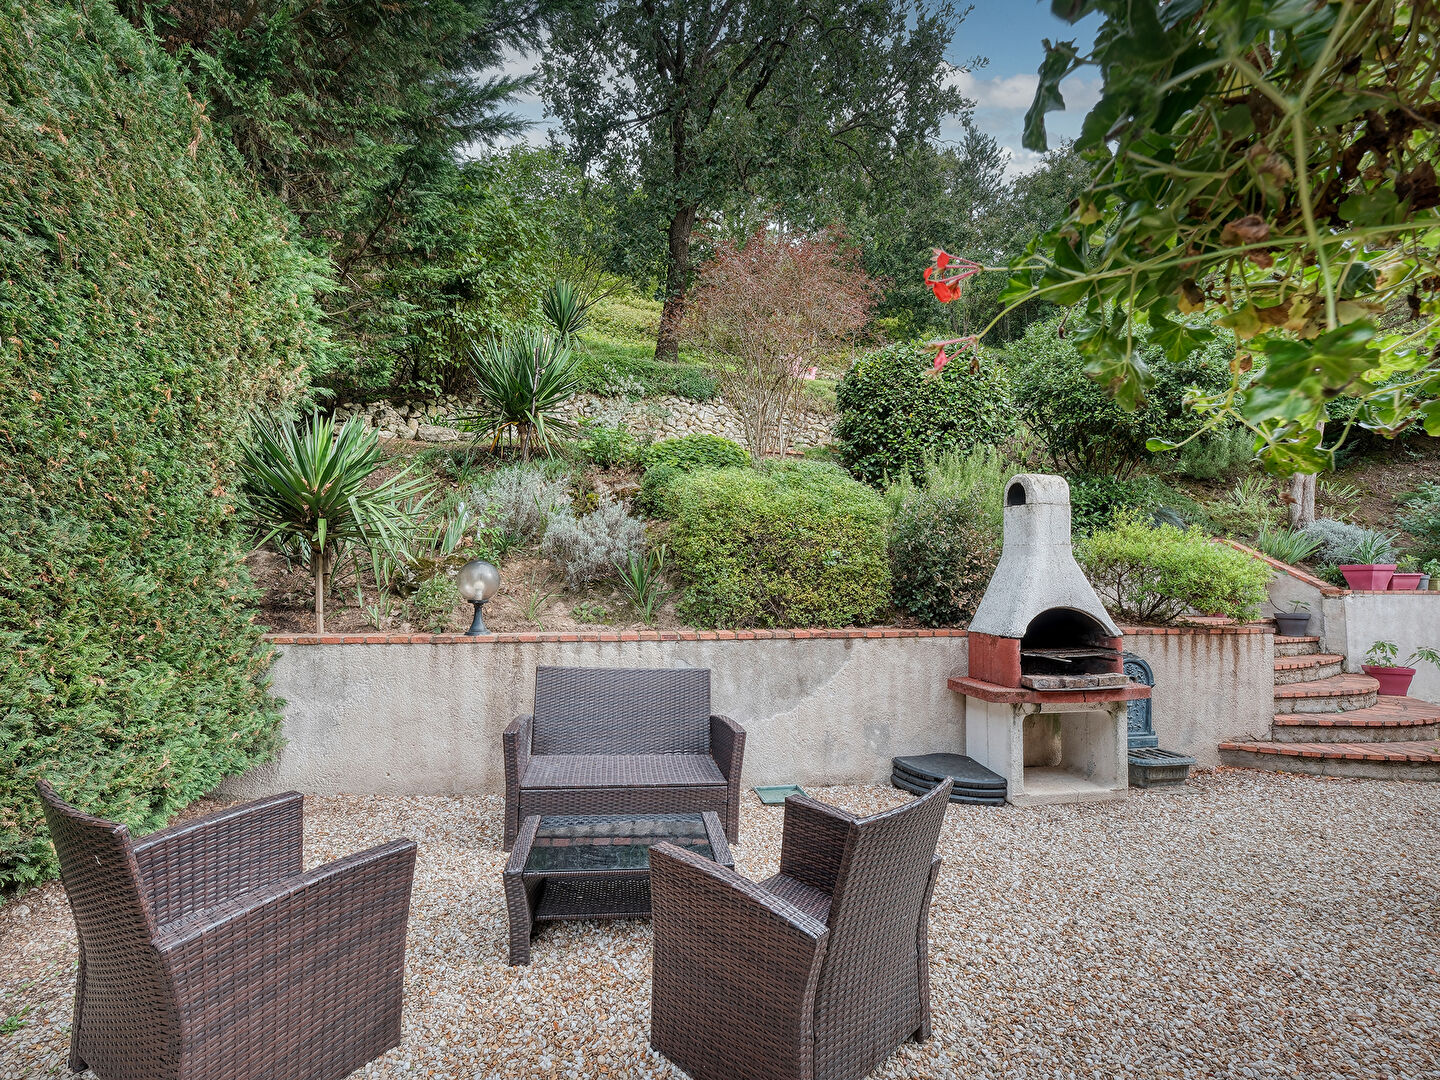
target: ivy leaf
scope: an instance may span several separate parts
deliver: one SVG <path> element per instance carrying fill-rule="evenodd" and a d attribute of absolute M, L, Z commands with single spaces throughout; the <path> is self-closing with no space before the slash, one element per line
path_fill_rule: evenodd
<path fill-rule="evenodd" d="M 1148 312 L 1148 320 L 1151 327 L 1150 341 L 1163 349 L 1167 358 L 1173 363 L 1179 364 L 1204 343 L 1212 339 L 1214 335 L 1209 329 L 1192 327 L 1170 320 L 1153 308 Z"/>
<path fill-rule="evenodd" d="M 1046 113 L 1065 109 L 1064 100 L 1058 86 L 1077 66 L 1077 52 L 1074 41 L 1053 44 L 1045 38 L 1046 55 L 1038 71 L 1039 80 L 1033 101 L 1025 117 L 1022 145 L 1031 151 L 1044 152 L 1049 150 L 1044 118 Z"/>
<path fill-rule="evenodd" d="M 1373 192 L 1353 195 L 1341 202 L 1338 211 L 1341 218 L 1357 226 L 1367 226 L 1389 223 L 1399 203 L 1399 198 L 1392 189 L 1383 188 Z"/>

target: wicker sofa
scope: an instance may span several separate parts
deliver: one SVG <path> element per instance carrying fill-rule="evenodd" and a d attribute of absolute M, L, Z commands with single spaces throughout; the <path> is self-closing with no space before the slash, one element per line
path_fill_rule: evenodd
<path fill-rule="evenodd" d="M 929 905 L 940 863 L 934 854 L 952 784 L 948 779 L 926 795 L 898 809 L 863 819 L 799 795 L 786 799 L 780 872 L 758 884 L 676 845 L 658 844 L 650 852 L 654 936 L 651 1045 L 696 1080 L 857 1080 L 870 1072 L 907 1038 L 926 1039 L 930 1032 L 927 929 Z"/>
<path fill-rule="evenodd" d="M 68 1066 L 78 1073 L 88 1066 L 100 1080 L 254 1080 L 282 1077 L 339 1080 L 400 1042 L 403 964 L 416 845 L 408 840 L 392 842 L 302 873 L 302 799 L 297 793 L 284 794 L 195 819 L 132 841 L 125 826 L 86 814 L 64 802 L 43 780 L 38 787 L 80 941 L 80 957 Z"/>
<path fill-rule="evenodd" d="M 503 733 L 506 794 L 503 844 L 510 851 L 523 818 L 535 815 L 717 812 L 730 842 L 738 843 L 738 816 L 745 733 L 733 720 L 710 712 L 710 670 L 698 668 L 648 669 L 540 667 L 536 669 L 534 712 L 515 719 Z"/>

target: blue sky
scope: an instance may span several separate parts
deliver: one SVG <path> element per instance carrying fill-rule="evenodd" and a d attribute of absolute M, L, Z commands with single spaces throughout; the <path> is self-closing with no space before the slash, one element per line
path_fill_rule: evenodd
<path fill-rule="evenodd" d="M 947 59 L 958 66 L 970 69 L 955 76 L 960 87 L 976 104 L 974 117 L 977 127 L 995 137 L 1010 153 L 1010 173 L 1017 174 L 1033 167 L 1037 156 L 1021 147 L 1022 120 L 1035 90 L 1036 72 L 1043 57 L 1042 39 L 1076 40 L 1083 53 L 1088 48 L 1098 21 L 1093 15 L 1074 27 L 1051 15 L 1049 3 L 1030 0 L 974 0 L 974 8 L 959 28 Z M 1048 122 L 1051 142 L 1077 134 L 1084 114 L 1098 97 L 1099 77 L 1082 70 L 1061 86 L 1068 106 L 1064 113 L 1051 113 Z M 526 137 L 535 142 L 544 141 L 549 125 L 538 97 L 528 96 L 512 106 L 512 111 L 533 123 Z M 505 69 L 516 73 L 534 71 L 534 58 L 515 56 L 508 58 Z M 959 135 L 959 125 L 951 122 L 942 132 L 942 137 L 953 138 Z M 976 56 L 988 59 L 983 66 L 971 66 Z"/>

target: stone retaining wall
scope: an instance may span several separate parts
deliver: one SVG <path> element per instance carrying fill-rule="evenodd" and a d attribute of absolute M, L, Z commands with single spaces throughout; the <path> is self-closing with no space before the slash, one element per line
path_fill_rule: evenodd
<path fill-rule="evenodd" d="M 633 400 L 599 397 L 587 394 L 575 397 L 558 411 L 564 418 L 576 421 L 583 419 L 611 426 L 624 426 L 637 435 L 647 434 L 657 439 L 694 434 L 717 434 L 746 445 L 743 429 L 735 413 L 719 398 L 702 403 L 679 397 L 662 397 Z M 338 421 L 359 417 L 386 437 L 406 438 L 438 443 L 453 441 L 463 436 L 449 424 L 451 418 L 476 412 L 476 405 L 452 396 L 433 402 L 380 402 L 338 405 L 335 414 Z M 832 444 L 832 416 L 805 411 L 794 418 L 791 427 L 791 445 L 795 450 Z"/>
<path fill-rule="evenodd" d="M 885 781 L 893 755 L 964 749 L 964 700 L 946 688 L 947 678 L 968 672 L 967 636 L 964 630 L 853 630 L 524 633 L 468 638 L 458 635 L 281 635 L 273 638 L 281 653 L 272 671 L 274 694 L 285 700 L 284 747 L 276 760 L 225 783 L 225 794 L 242 798 L 294 788 L 313 794 L 502 792 L 501 731 L 515 715 L 530 710 L 536 665 L 621 666 L 704 666 L 713 670 L 712 707 L 737 719 L 748 731 L 744 784 L 791 783 L 818 785 Z M 1154 723 L 1163 745 L 1213 765 L 1219 740 L 1268 731 L 1273 652 L 1270 636 L 1252 627 L 1132 632 L 1125 646 L 1150 660 L 1160 683 L 1154 698 Z"/>

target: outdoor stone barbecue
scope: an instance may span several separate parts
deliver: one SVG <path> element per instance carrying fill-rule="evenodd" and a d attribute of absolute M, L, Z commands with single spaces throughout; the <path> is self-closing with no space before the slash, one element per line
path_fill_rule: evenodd
<path fill-rule="evenodd" d="M 1123 671 L 1122 633 L 1111 619 L 1072 555 L 1069 485 L 1061 476 L 1023 473 L 1010 480 L 1005 496 L 1002 557 L 969 628 L 969 675 L 950 679 L 948 686 L 966 697 L 966 755 L 1006 779 L 1008 801 L 1017 805 L 1107 801 L 1125 797 L 1128 791 L 1127 702 L 1148 697 L 1151 688 L 1133 682 Z"/>

